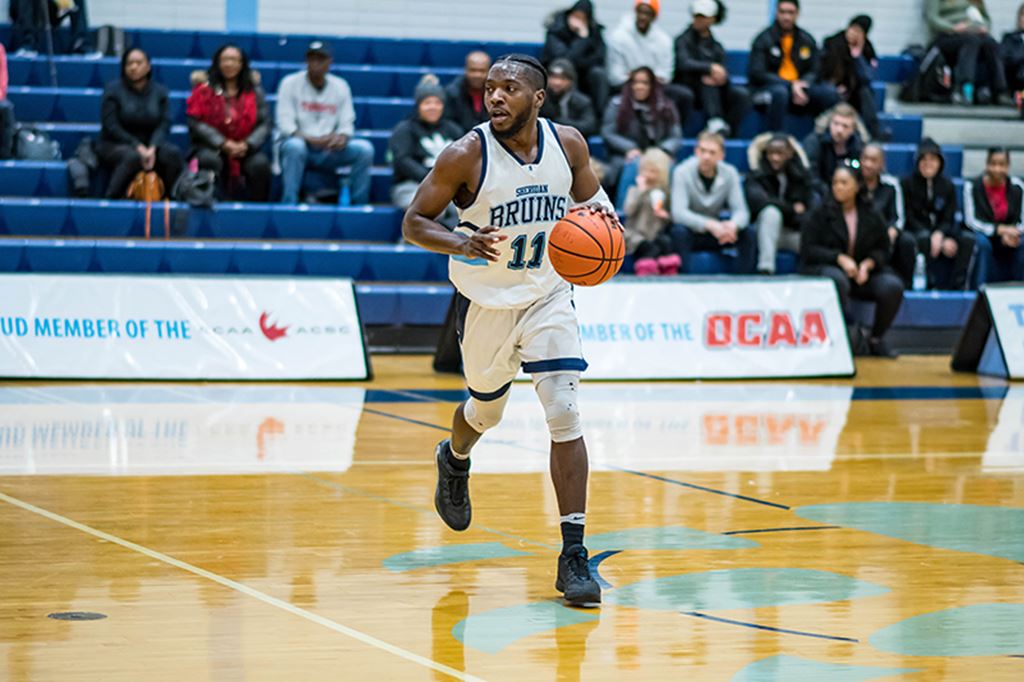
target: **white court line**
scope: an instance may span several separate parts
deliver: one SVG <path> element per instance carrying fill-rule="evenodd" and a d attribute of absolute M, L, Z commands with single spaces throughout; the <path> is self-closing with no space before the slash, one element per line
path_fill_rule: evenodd
<path fill-rule="evenodd" d="M 82 524 L 68 518 L 12 497 L 0 492 L 0 500 L 98 538 L 142 554 L 224 586 L 361 642 L 462 681 L 482 682 L 481 679 L 411 652 L 321 616 L 232 580 L 132 542 Z"/>

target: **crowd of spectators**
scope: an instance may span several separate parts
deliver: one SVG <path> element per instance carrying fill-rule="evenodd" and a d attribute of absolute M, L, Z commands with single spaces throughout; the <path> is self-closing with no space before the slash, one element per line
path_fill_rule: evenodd
<path fill-rule="evenodd" d="M 873 88 L 879 58 L 870 38 L 872 18 L 860 14 L 820 44 L 800 24 L 800 0 L 778 0 L 773 21 L 752 40 L 745 83 L 728 70 L 726 51 L 714 31 L 727 17 L 723 0 L 689 0 L 690 22 L 674 39 L 660 22 L 660 0 L 636 0 L 609 31 L 598 21 L 591 1 L 582 0 L 549 15 L 541 57 L 550 74 L 541 115 L 603 140 L 608 158 L 598 169 L 606 187 L 623 199 L 628 249 L 641 276 L 687 272 L 694 251 L 731 251 L 736 273 L 774 274 L 779 249 L 799 253 L 801 271 L 833 277 L 843 298 L 867 298 L 879 304 L 875 327 L 864 335 L 864 349 L 887 356 L 883 335 L 906 287 L 962 289 L 978 282 L 1023 277 L 1024 184 L 1009 176 L 1009 151 L 991 150 L 984 175 L 964 182 L 962 219 L 957 214 L 957 194 L 940 147 L 929 138 L 921 142 L 912 172 L 901 180 L 887 174 L 883 143 L 891 133 L 881 125 Z M 137 47 L 123 54 L 120 76 L 103 91 L 101 132 L 93 151 L 106 172 L 105 196 L 121 199 L 137 173 L 154 171 L 169 189 L 186 173 L 209 172 L 221 198 L 269 202 L 274 168 L 281 174 L 281 202 L 334 201 L 355 205 L 369 204 L 374 145 L 356 136 L 354 100 L 348 82 L 333 73 L 330 46 L 317 40 L 308 46 L 305 68 L 281 80 L 273 113 L 250 58 L 238 45 L 222 45 L 207 68 L 194 72 L 187 106 L 189 150 L 170 143 L 169 90 L 153 80 L 149 56 Z M 444 148 L 487 119 L 485 82 L 492 58 L 484 51 L 467 53 L 462 73 L 446 86 L 429 73 L 417 85 L 410 115 L 392 131 L 387 154 L 393 170 L 392 203 L 404 209 Z M 952 101 L 958 104 L 1010 103 L 1024 91 L 1024 4 L 1018 12 L 1016 28 L 996 43 L 983 0 L 925 0 L 925 17 L 935 47 L 953 68 Z M 14 0 L 12 47 L 20 56 L 39 53 L 44 30 L 67 19 L 73 27 L 66 52 L 91 53 L 85 0 L 43 3 Z M 749 145 L 747 177 L 725 160 L 726 138 L 738 136 L 752 108 L 761 111 L 764 128 Z M 0 159 L 12 156 L 14 111 L 6 99 L 6 54 L 0 45 Z M 679 163 L 686 121 L 697 110 L 706 122 L 693 155 Z M 791 115 L 816 117 L 814 130 L 801 141 L 784 132 Z M 457 213 L 449 206 L 440 220 L 453 225 Z"/>

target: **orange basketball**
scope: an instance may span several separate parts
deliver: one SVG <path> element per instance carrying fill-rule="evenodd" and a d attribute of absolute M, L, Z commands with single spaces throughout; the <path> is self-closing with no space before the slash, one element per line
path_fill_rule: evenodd
<path fill-rule="evenodd" d="M 608 280 L 618 272 L 622 265 L 625 253 L 625 245 L 622 231 L 605 215 L 584 209 L 574 209 L 556 223 L 549 236 L 548 243 L 548 255 L 555 270 L 564 279 L 573 284 L 584 286 L 595 286 Z"/>

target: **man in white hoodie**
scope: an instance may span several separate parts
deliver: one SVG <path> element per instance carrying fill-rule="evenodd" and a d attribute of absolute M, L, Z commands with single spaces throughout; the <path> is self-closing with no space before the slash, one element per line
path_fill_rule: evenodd
<path fill-rule="evenodd" d="M 351 90 L 344 79 L 330 74 L 331 54 L 324 42 L 314 41 L 307 50 L 307 69 L 285 77 L 279 86 L 276 119 L 280 141 L 280 161 L 282 170 L 283 204 L 298 203 L 306 170 L 311 169 L 330 174 L 342 167 L 351 167 L 349 177 L 351 205 L 369 204 L 372 165 L 374 153 L 372 144 L 368 140 L 354 138 L 355 114 Z"/>
<path fill-rule="evenodd" d="M 621 89 L 635 69 L 645 66 L 651 68 L 658 80 L 665 85 L 666 94 L 672 99 L 680 116 L 680 121 L 683 125 L 693 108 L 693 94 L 689 90 L 672 85 L 671 81 L 675 68 L 675 57 L 673 40 L 665 31 L 655 25 L 660 9 L 660 0 L 635 0 L 635 13 L 623 16 L 616 28 L 606 39 L 607 51 L 607 71 L 613 94 Z"/>

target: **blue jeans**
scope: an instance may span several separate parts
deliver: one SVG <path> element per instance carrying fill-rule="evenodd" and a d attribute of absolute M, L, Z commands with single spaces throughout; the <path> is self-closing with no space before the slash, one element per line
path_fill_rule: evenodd
<path fill-rule="evenodd" d="M 351 138 L 344 149 L 332 151 L 312 148 L 301 138 L 291 137 L 281 142 L 280 155 L 283 189 L 282 204 L 297 204 L 303 184 L 303 179 L 307 168 L 326 173 L 333 173 L 343 167 L 349 167 L 350 197 L 352 206 L 370 203 L 371 167 L 374 155 L 373 145 L 367 140 Z"/>
<path fill-rule="evenodd" d="M 974 235 L 977 247 L 974 283 L 974 289 L 984 284 L 1007 281 L 1024 281 L 1024 246 L 1013 249 L 1004 246 L 997 236 L 989 237 L 975 231 Z"/>
<path fill-rule="evenodd" d="M 770 102 L 766 115 L 766 126 L 769 131 L 784 131 L 785 117 L 787 111 L 795 114 L 815 116 L 830 108 L 840 101 L 840 97 L 835 87 L 828 83 L 817 83 L 809 86 L 806 90 L 809 101 L 807 105 L 799 107 L 792 103 L 792 95 L 790 83 L 771 85 L 761 91 L 770 94 Z"/>

